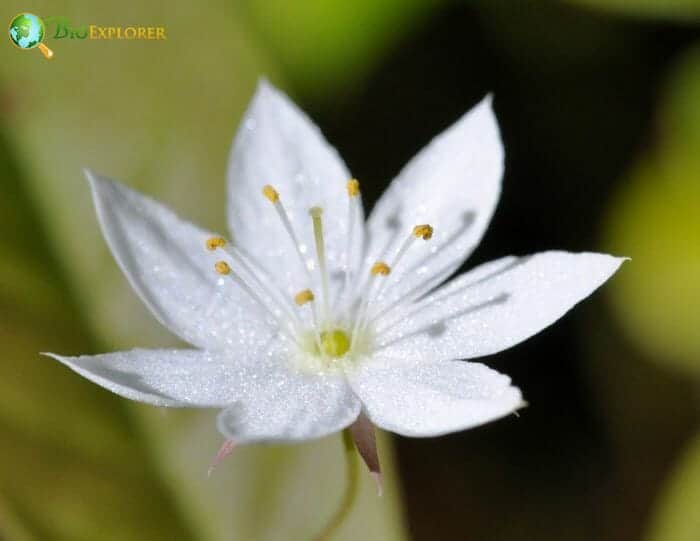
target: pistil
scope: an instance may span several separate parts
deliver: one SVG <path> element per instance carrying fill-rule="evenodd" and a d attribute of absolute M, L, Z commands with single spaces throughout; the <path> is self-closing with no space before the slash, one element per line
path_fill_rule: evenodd
<path fill-rule="evenodd" d="M 328 325 L 329 319 L 329 292 L 328 275 L 325 251 L 322 220 L 322 213 L 323 211 L 321 207 L 313 207 L 308 210 L 312 220 L 318 266 L 321 277 L 322 295 L 322 310 L 324 323 Z"/>

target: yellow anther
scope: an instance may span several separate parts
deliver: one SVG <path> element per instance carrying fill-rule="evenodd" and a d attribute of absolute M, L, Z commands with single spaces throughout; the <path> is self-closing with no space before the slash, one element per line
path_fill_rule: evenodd
<path fill-rule="evenodd" d="M 354 179 L 350 179 L 347 183 L 347 190 L 349 197 L 355 197 L 360 195 L 360 185 L 358 180 Z"/>
<path fill-rule="evenodd" d="M 427 224 L 418 225 L 413 228 L 413 233 L 416 238 L 421 238 L 424 240 L 428 240 L 432 237 L 433 233 L 433 227 Z"/>
<path fill-rule="evenodd" d="M 390 274 L 391 268 L 385 262 L 379 261 L 372 266 L 370 271 L 373 276 L 380 275 L 386 276 Z"/>
<path fill-rule="evenodd" d="M 270 185 L 264 185 L 262 192 L 263 194 L 270 202 L 275 203 L 279 201 L 279 193 Z"/>
<path fill-rule="evenodd" d="M 207 250 L 213 251 L 226 245 L 226 240 L 221 237 L 212 237 L 207 239 L 205 243 Z"/>
<path fill-rule="evenodd" d="M 222 275 L 228 275 L 231 271 L 231 269 L 229 265 L 224 261 L 217 261 L 214 266 L 216 271 L 216 272 Z"/>
<path fill-rule="evenodd" d="M 320 218 L 323 212 L 323 208 L 317 206 L 315 207 L 311 207 L 309 210 L 309 214 L 312 218 L 316 219 Z"/>
<path fill-rule="evenodd" d="M 305 304 L 314 300 L 314 294 L 310 289 L 306 289 L 301 291 L 295 295 L 294 300 L 297 305 L 301 306 Z"/>

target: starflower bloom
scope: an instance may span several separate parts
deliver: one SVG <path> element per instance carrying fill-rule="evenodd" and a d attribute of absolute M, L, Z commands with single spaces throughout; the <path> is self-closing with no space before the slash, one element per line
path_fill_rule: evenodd
<path fill-rule="evenodd" d="M 217 425 L 226 442 L 218 454 L 221 459 L 236 444 L 263 442 L 297 442 L 322 437 L 347 428 L 371 471 L 379 476 L 373 426 L 406 436 L 431 437 L 467 429 L 513 413 L 524 404 L 521 393 L 507 377 L 478 362 L 465 361 L 500 352 L 543 330 L 596 289 L 618 269 L 623 259 L 604 254 L 551 251 L 524 257 L 506 257 L 481 265 L 441 285 L 463 264 L 483 235 L 499 198 L 504 157 L 498 126 L 488 97 L 433 141 L 405 166 L 364 222 L 360 186 L 314 124 L 283 94 L 263 81 L 249 107 L 233 145 L 228 168 L 228 240 L 183 221 L 164 206 L 118 183 L 87 172 L 99 221 L 109 247 L 132 287 L 158 320 L 193 349 L 141 349 L 90 356 L 68 357 L 49 354 L 81 375 L 123 397 L 157 406 L 220 408 Z"/>

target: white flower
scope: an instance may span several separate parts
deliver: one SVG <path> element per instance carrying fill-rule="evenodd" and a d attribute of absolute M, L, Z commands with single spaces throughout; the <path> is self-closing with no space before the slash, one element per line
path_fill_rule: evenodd
<path fill-rule="evenodd" d="M 49 354 L 86 378 L 126 398 L 160 406 L 222 408 L 217 427 L 229 443 L 292 442 L 318 438 L 351 426 L 358 448 L 373 472 L 379 472 L 372 425 L 406 436 L 427 437 L 467 429 L 512 413 L 524 404 L 520 393 L 507 377 L 479 363 L 463 361 L 496 353 L 519 343 L 557 320 L 614 273 L 624 259 L 596 253 L 545 252 L 526 257 L 506 257 L 480 266 L 437 287 L 461 266 L 482 237 L 499 197 L 504 155 L 489 97 L 485 99 L 412 159 L 378 202 L 365 226 L 359 185 L 313 123 L 280 92 L 262 82 L 233 144 L 228 173 L 228 213 L 231 236 L 227 241 L 182 220 L 164 206 L 117 183 L 88 173 L 97 213 L 106 241 L 133 288 L 159 321 L 194 349 L 135 350 L 92 356 L 68 357 Z"/>

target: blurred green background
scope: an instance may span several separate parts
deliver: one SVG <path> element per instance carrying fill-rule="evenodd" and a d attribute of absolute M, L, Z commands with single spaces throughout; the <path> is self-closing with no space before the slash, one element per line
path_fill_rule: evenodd
<path fill-rule="evenodd" d="M 214 412 L 162 411 L 121 400 L 37 354 L 46 350 L 72 354 L 175 344 L 130 291 L 101 239 L 81 167 L 90 167 L 164 200 L 182 215 L 208 228 L 224 230 L 222 199 L 227 148 L 259 76 L 266 75 L 310 112 L 362 182 L 366 201 L 371 205 L 408 157 L 491 90 L 506 146 L 507 164 L 503 197 L 490 230 L 469 265 L 507 254 L 524 254 L 552 248 L 607 251 L 633 258 L 602 291 L 546 332 L 485 362 L 511 375 L 531 405 L 519 417 L 438 439 L 412 440 L 381 435 L 380 450 L 388 479 L 384 498 L 376 498 L 369 475 L 363 475 L 360 500 L 337 539 L 602 540 L 695 541 L 700 534 L 700 436 L 698 421 L 700 369 L 700 2 L 696 0 L 569 0 L 565 1 L 321 0 L 213 0 L 202 6 L 189 2 L 95 2 L 91 1 L 3 3 L 5 21 L 22 11 L 68 17 L 75 24 L 166 26 L 166 42 L 84 41 L 47 38 L 56 57 L 48 63 L 38 51 L 19 51 L 6 38 L 0 57 L 0 540 L 303 540 L 312 538 L 329 517 L 343 492 L 344 470 L 339 436 L 298 446 L 240 448 L 207 480 L 206 469 L 221 440 L 213 425 Z"/>

